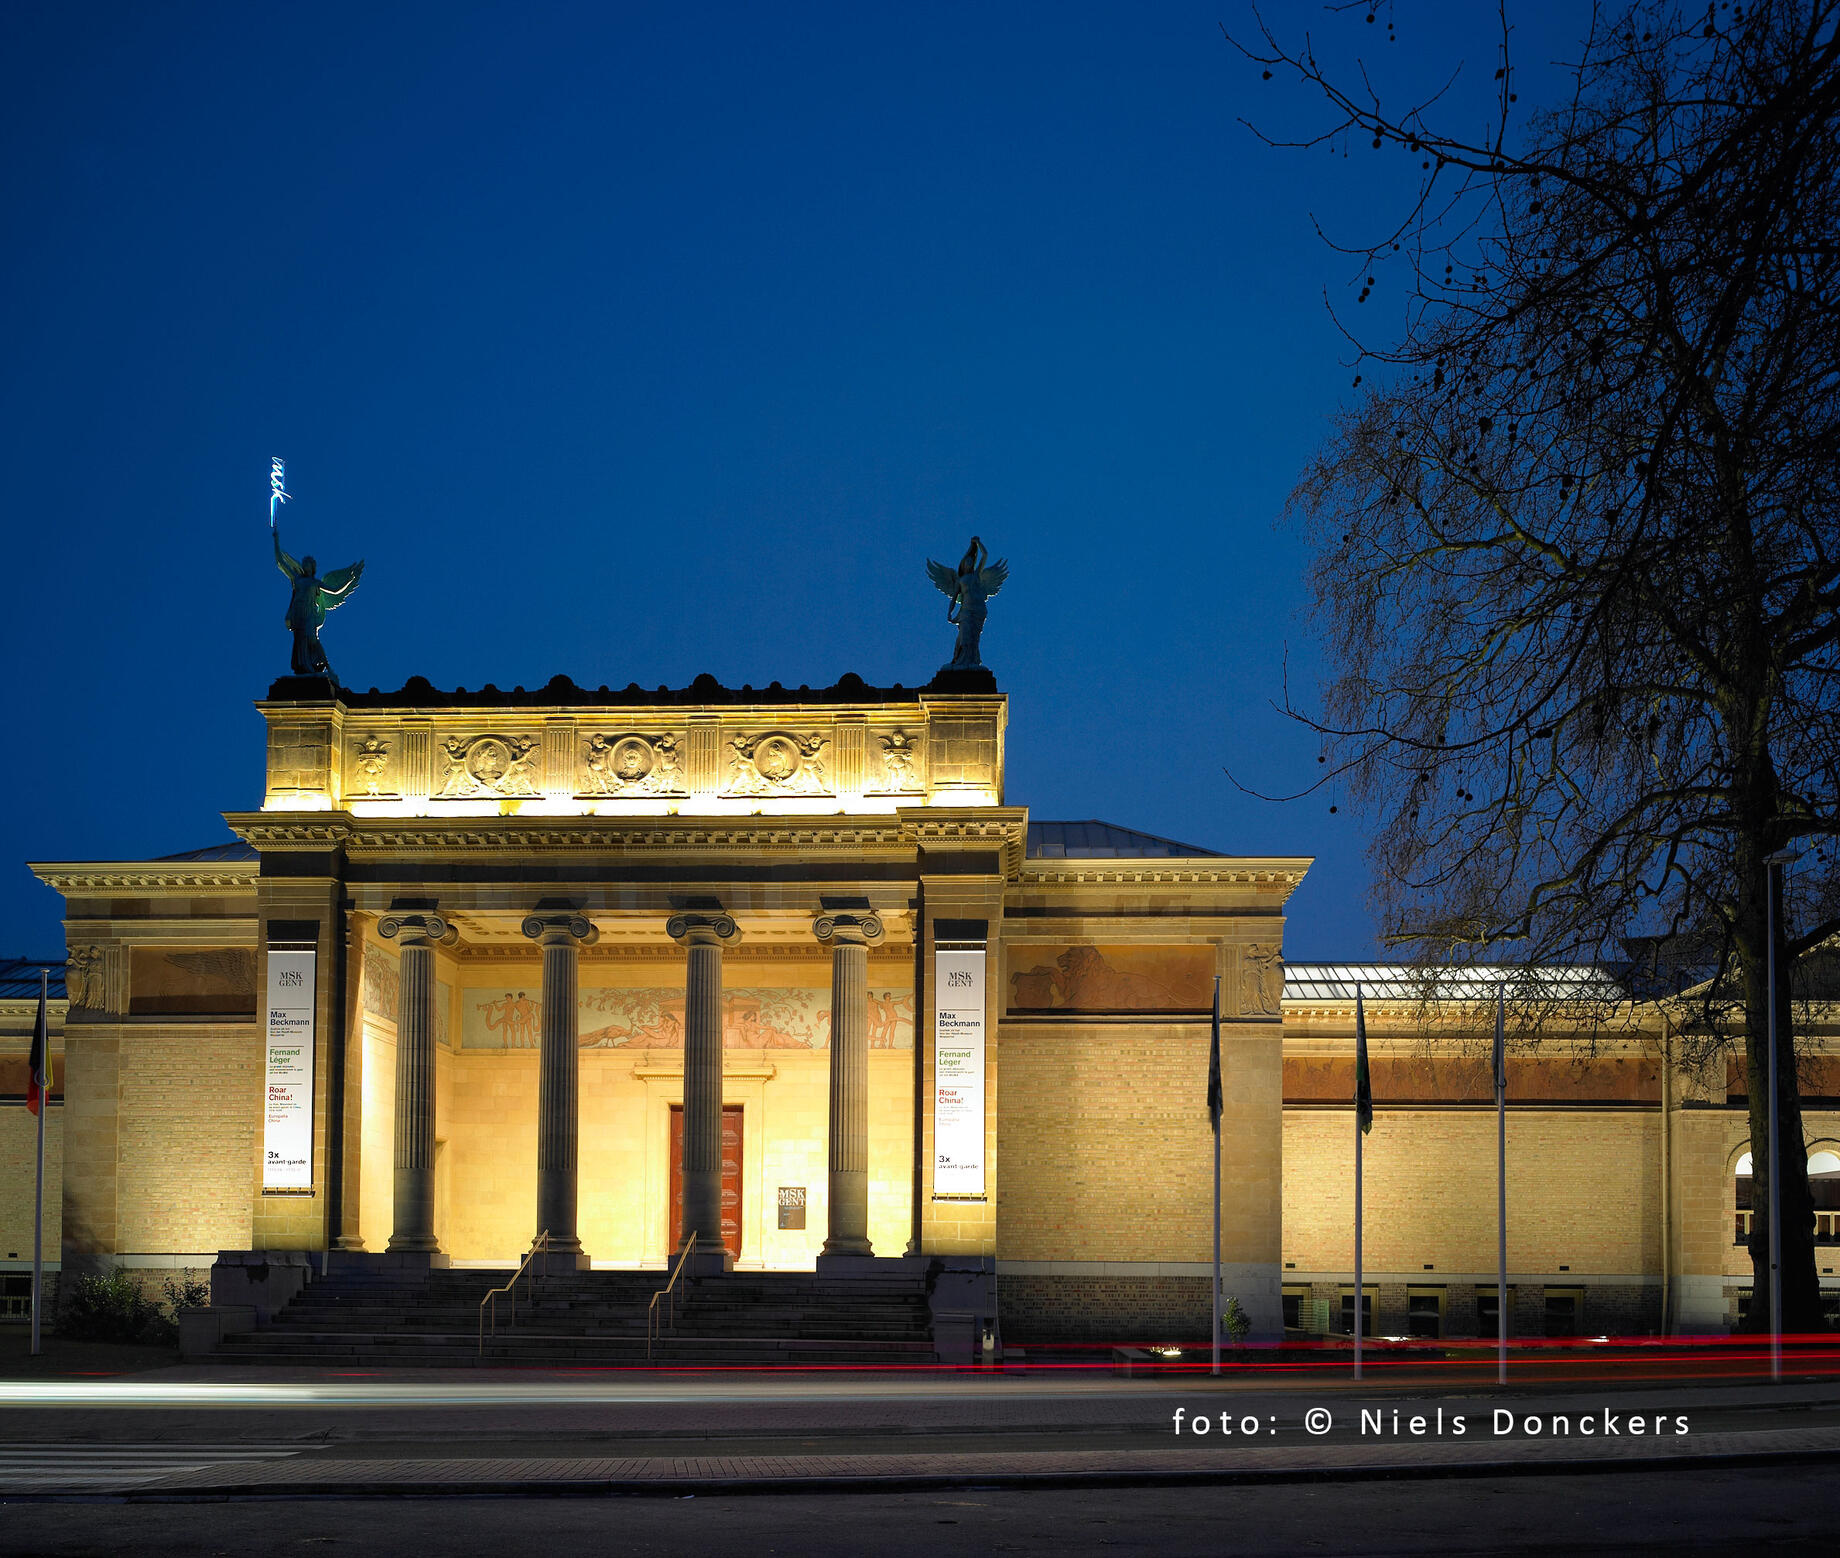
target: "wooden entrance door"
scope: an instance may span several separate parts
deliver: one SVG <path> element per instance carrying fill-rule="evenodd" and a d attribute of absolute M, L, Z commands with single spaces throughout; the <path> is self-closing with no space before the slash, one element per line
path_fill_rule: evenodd
<path fill-rule="evenodd" d="M 738 1259 L 741 1251 L 743 1105 L 725 1105 L 722 1114 L 721 1220 L 723 1240 L 730 1255 Z M 682 1105 L 673 1104 L 670 1110 L 670 1252 L 674 1255 L 680 1246 L 683 1232 L 682 1215 L 684 1114 Z"/>

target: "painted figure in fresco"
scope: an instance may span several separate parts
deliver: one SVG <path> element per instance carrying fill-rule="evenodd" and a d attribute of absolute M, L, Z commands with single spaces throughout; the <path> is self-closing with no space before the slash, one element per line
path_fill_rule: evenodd
<path fill-rule="evenodd" d="M 482 1012 L 488 1031 L 503 1031 L 505 1048 L 535 1048 L 540 1021 L 539 1003 L 533 1001 L 521 990 L 514 994 L 507 992 L 501 999 L 483 1003 Z"/>
<path fill-rule="evenodd" d="M 321 676 L 337 684 L 318 637 L 328 611 L 344 603 L 357 588 L 364 566 L 363 560 L 319 577 L 315 558 L 310 555 L 298 561 L 282 549 L 277 528 L 270 522 L 277 566 L 290 581 L 291 595 L 284 622 L 293 632 L 291 667 L 295 676 Z"/>
<path fill-rule="evenodd" d="M 930 578 L 949 599 L 947 620 L 959 626 L 954 655 L 947 669 L 982 669 L 980 637 L 987 614 L 987 599 L 998 592 L 1007 578 L 1007 560 L 989 564 L 987 550 L 976 535 L 955 571 L 928 558 L 927 567 Z"/>

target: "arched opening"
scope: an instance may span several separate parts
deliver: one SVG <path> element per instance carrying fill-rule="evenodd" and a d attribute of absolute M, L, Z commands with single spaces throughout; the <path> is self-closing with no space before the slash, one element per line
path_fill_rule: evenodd
<path fill-rule="evenodd" d="M 1808 1174 L 1815 1218 L 1815 1241 L 1817 1245 L 1840 1245 L 1840 1152 L 1823 1148 L 1808 1154 Z M 1735 1166 L 1735 1212 L 1734 1243 L 1744 1244 L 1748 1241 L 1755 1213 L 1765 1209 L 1753 1207 L 1753 1157 L 1748 1150 L 1739 1157 Z"/>

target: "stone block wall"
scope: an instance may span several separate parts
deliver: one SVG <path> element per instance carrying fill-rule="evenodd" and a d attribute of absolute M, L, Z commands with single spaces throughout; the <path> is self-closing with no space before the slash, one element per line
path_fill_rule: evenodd
<path fill-rule="evenodd" d="M 1054 1023 L 1004 1025 L 1003 1086 L 998 1117 L 1002 1174 L 997 1183 L 999 1255 L 1004 1260 L 1196 1262 L 1212 1259 L 1212 1135 L 1205 1104 L 1209 1041 L 1207 1023 Z M 1223 1260 L 1229 1263 L 1276 1262 L 1279 1224 L 1278 1041 L 1252 1032 L 1223 1037 Z"/>

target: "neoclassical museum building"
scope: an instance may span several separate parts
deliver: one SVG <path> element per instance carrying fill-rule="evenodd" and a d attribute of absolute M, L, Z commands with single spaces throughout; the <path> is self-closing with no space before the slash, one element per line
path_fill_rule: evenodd
<path fill-rule="evenodd" d="M 156 861 L 40 861 L 31 868 L 64 897 L 69 964 L 54 991 L 47 1250 L 61 1270 L 209 1268 L 222 1252 L 341 1252 L 421 1266 L 514 1266 L 541 1232 L 568 1265 L 658 1271 L 696 1234 L 700 1271 L 854 1273 L 871 1261 L 952 1257 L 989 1269 L 1009 1340 L 1199 1337 L 1208 1329 L 1213 1170 L 1206 1088 L 1215 981 L 1222 1014 L 1223 1284 L 1262 1332 L 1337 1329 L 1352 1314 L 1353 996 L 1364 990 L 1377 1118 L 1365 1146 L 1365 1300 L 1379 1334 L 1472 1336 L 1495 1325 L 1495 1120 L 1487 1059 L 1491 970 L 1425 989 L 1398 967 L 1285 964 L 1285 908 L 1311 861 L 1240 856 L 1101 823 L 1039 820 L 1005 786 L 1006 697 L 979 671 L 942 673 L 929 687 L 727 688 L 706 677 L 681 690 L 535 689 L 348 691 L 319 676 L 284 677 L 265 698 L 266 792 L 225 813 L 231 840 Z M 1683 1068 L 1667 1002 L 1621 1001 L 1611 1020 L 1566 1026 L 1565 1003 L 1510 1050 L 1507 1131 L 1513 1324 L 1519 1334 L 1722 1329 L 1748 1299 L 1748 1140 L 1741 1074 Z M 31 1253 L 32 1118 L 22 1104 L 36 977 L 0 969 L 0 1263 L 14 1310 Z M 1840 1050 L 1818 1037 L 1802 1074 L 1828 1293 L 1840 1262 Z"/>

